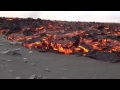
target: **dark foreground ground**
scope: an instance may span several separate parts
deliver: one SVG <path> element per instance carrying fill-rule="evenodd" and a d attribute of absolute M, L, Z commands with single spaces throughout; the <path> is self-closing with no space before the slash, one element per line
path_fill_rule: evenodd
<path fill-rule="evenodd" d="M 89 58 L 83 57 L 79 57 L 75 55 L 65 55 L 53 53 L 41 53 L 35 50 L 32 51 L 19 45 L 10 45 L 8 41 L 2 38 L 4 36 L 0 36 L 0 44 L 2 44 L 2 46 L 0 46 L 0 79 L 16 79 L 18 78 L 23 79 L 27 79 L 31 78 L 31 76 L 35 75 L 39 76 L 43 79 L 120 79 L 120 63 L 116 63 L 114 64 L 107 62 L 102 62 L 94 60 Z M 22 54 L 21 56 L 17 55 L 3 55 L 1 52 L 7 49 L 15 49 L 17 48 L 21 48 L 22 52 Z"/>

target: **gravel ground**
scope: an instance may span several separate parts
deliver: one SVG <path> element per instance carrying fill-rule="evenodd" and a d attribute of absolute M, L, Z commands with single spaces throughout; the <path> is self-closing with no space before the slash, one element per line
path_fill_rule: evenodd
<path fill-rule="evenodd" d="M 96 60 L 84 57 L 80 57 L 76 55 L 67 55 L 59 54 L 48 52 L 43 53 L 35 50 L 30 50 L 19 45 L 20 44 L 12 45 L 11 46 L 10 41 L 5 40 L 1 34 L 0 36 L 0 79 L 120 79 L 120 72 L 119 67 L 120 69 L 120 63 L 113 63 L 96 61 Z M 3 52 L 9 49 L 10 50 L 14 50 L 19 48 L 21 52 L 21 55 L 17 54 L 3 54 Z"/>

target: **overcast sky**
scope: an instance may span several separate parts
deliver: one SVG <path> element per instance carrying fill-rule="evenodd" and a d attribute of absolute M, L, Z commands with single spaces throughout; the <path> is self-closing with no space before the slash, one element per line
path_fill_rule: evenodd
<path fill-rule="evenodd" d="M 0 17 L 20 17 L 25 18 L 29 17 L 36 18 L 46 19 L 57 20 L 61 20 L 76 21 L 89 21 L 104 22 L 120 22 L 120 11 L 0 11 Z"/>

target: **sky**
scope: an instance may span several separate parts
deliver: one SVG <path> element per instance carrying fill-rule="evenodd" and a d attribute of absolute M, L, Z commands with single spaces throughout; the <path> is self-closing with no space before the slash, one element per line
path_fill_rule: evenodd
<path fill-rule="evenodd" d="M 29 17 L 37 19 L 36 18 L 46 19 L 55 20 L 75 21 L 85 21 L 90 22 L 88 21 L 93 22 L 120 22 L 120 11 L 0 11 L 0 17 L 14 17 L 27 18 Z"/>

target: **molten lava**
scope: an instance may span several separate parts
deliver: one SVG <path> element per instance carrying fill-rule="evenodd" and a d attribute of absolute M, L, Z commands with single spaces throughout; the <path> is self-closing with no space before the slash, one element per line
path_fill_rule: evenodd
<path fill-rule="evenodd" d="M 58 51 L 59 53 L 68 54 L 75 54 L 81 52 L 83 53 L 83 56 L 87 56 L 85 55 L 90 51 L 94 51 L 111 52 L 109 53 L 116 52 L 120 52 L 120 38 L 119 40 L 120 31 L 116 29 L 116 26 L 120 28 L 120 25 L 115 24 L 115 25 L 112 26 L 112 24 L 106 24 L 106 26 L 103 25 L 99 23 L 94 25 L 94 24 L 91 25 L 90 23 L 74 22 L 55 21 L 39 20 L 34 20 L 34 23 L 33 21 L 29 19 L 7 18 L 1 27 L 0 32 L 0 34 L 5 34 L 7 39 L 13 41 L 17 41 L 22 42 L 22 45 L 30 49 L 43 49 L 49 51 Z M 17 21 L 19 24 L 20 25 L 15 24 L 15 25 L 13 24 Z M 4 25 L 10 25 L 10 26 L 6 28 Z M 22 28 L 20 29 L 12 29 L 18 27 Z M 114 38 L 118 38 L 118 40 L 114 40 Z M 9 22 L 10 21 L 12 22 Z M 113 27 L 110 27 L 111 26 Z"/>

